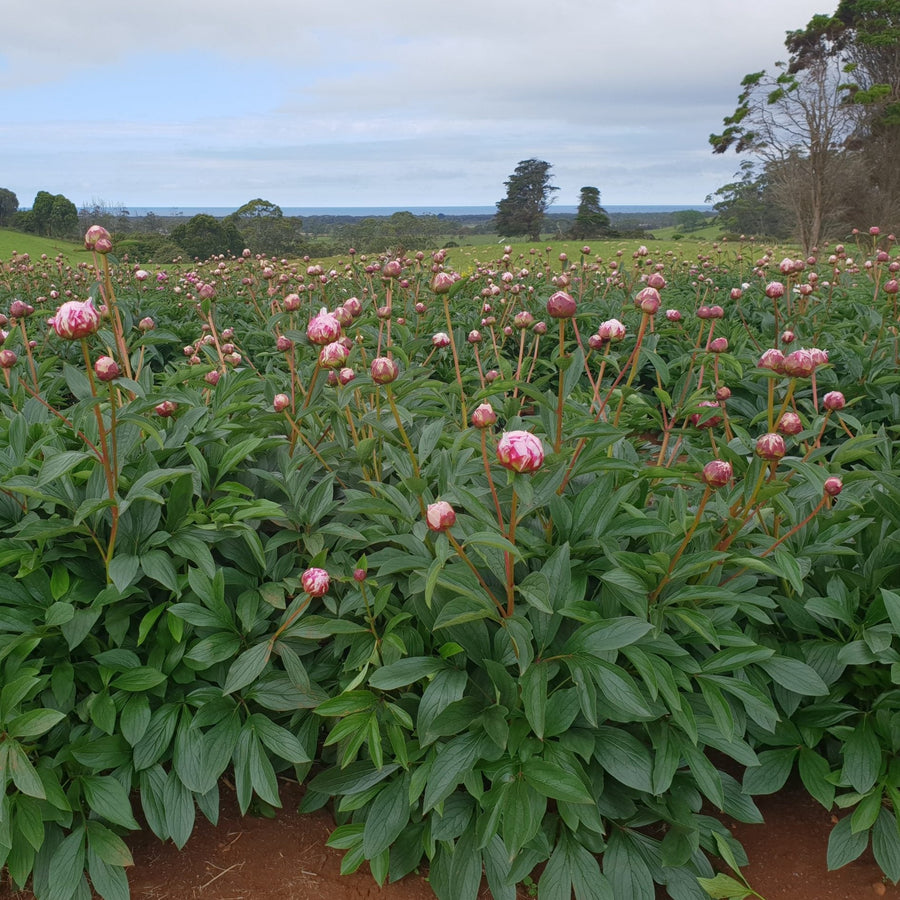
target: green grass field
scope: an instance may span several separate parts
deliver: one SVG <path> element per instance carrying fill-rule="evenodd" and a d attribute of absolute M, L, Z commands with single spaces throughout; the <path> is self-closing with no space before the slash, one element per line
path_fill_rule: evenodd
<path fill-rule="evenodd" d="M 89 258 L 90 254 L 85 251 L 81 243 L 40 237 L 5 228 L 0 230 L 0 260 L 7 261 L 15 254 L 22 254 L 26 253 L 33 257 L 40 257 L 43 253 L 52 258 L 61 253 L 71 262 Z"/>

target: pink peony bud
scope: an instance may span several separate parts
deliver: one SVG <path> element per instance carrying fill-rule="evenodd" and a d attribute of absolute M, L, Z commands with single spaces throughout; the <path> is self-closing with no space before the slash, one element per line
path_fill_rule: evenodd
<path fill-rule="evenodd" d="M 432 291 L 436 294 L 444 294 L 449 292 L 455 280 L 452 274 L 444 271 L 440 271 L 435 274 L 431 284 Z"/>
<path fill-rule="evenodd" d="M 544 335 L 547 331 L 547 327 L 546 323 L 542 321 L 537 321 L 532 327 L 533 332 L 538 335 Z"/>
<path fill-rule="evenodd" d="M 487 428 L 497 422 L 497 416 L 490 403 L 486 402 L 479 405 L 473 412 L 471 418 L 472 425 L 476 428 L 482 429 Z"/>
<path fill-rule="evenodd" d="M 482 337 L 481 333 L 477 330 L 471 330 L 467 336 L 467 341 L 472 344 L 477 344 L 482 341 Z"/>
<path fill-rule="evenodd" d="M 398 278 L 403 270 L 399 260 L 392 260 L 386 263 L 385 263 L 382 269 L 382 274 L 388 278 Z"/>
<path fill-rule="evenodd" d="M 154 330 L 156 327 L 155 321 L 150 317 L 143 317 L 140 321 L 138 326 L 140 330 L 145 332 L 147 331 Z"/>
<path fill-rule="evenodd" d="M 835 476 L 829 476 L 824 483 L 824 492 L 831 497 L 837 497 L 841 492 L 843 487 L 841 478 Z"/>
<path fill-rule="evenodd" d="M 571 318 L 575 315 L 577 307 L 575 299 L 569 294 L 561 290 L 554 293 L 548 300 L 546 306 L 547 312 L 552 318 L 563 319 Z"/>
<path fill-rule="evenodd" d="M 496 451 L 498 460 L 502 466 L 510 470 L 521 473 L 530 473 L 536 471 L 542 466 L 544 459 L 543 447 L 540 439 L 529 432 L 521 430 L 516 430 L 502 433 Z"/>
<path fill-rule="evenodd" d="M 205 373 L 204 379 L 209 385 L 213 386 L 217 385 L 221 377 L 221 373 L 217 370 L 213 370 Z"/>
<path fill-rule="evenodd" d="M 96 245 L 98 241 L 103 240 L 108 241 L 111 248 L 111 241 L 109 232 L 104 227 L 97 225 L 92 225 L 87 230 L 84 237 L 85 248 L 89 250 L 96 249 Z"/>
<path fill-rule="evenodd" d="M 716 415 L 710 416 L 701 412 L 691 414 L 690 420 L 694 427 L 703 428 L 711 428 L 716 426 L 722 422 L 721 416 Z M 698 406 L 711 409 L 713 408 L 718 409 L 720 408 L 719 402 L 715 401 L 705 400 L 699 402 Z"/>
<path fill-rule="evenodd" d="M 120 367 L 112 357 L 106 356 L 101 356 L 94 362 L 94 370 L 97 377 L 100 381 L 109 382 L 119 377 L 121 373 Z"/>
<path fill-rule="evenodd" d="M 432 337 L 432 345 L 436 348 L 442 349 L 450 346 L 451 341 L 449 335 L 443 332 L 437 332 Z"/>
<path fill-rule="evenodd" d="M 716 459 L 709 462 L 705 465 L 702 471 L 702 479 L 707 486 L 713 488 L 721 487 L 727 484 L 731 479 L 733 475 L 732 465 L 727 461 Z"/>
<path fill-rule="evenodd" d="M 348 367 L 340 369 L 338 373 L 338 380 L 341 385 L 346 385 L 355 379 L 356 375 L 353 369 Z"/>
<path fill-rule="evenodd" d="M 741 288 L 732 288 L 730 292 L 730 296 L 732 300 L 738 300 L 742 298 L 743 292 Z"/>
<path fill-rule="evenodd" d="M 16 363 L 18 358 L 16 353 L 13 350 L 5 349 L 0 351 L 0 368 L 7 369 L 11 369 Z"/>
<path fill-rule="evenodd" d="M 319 568 L 309 568 L 302 573 L 301 582 L 304 591 L 311 597 L 319 597 L 323 596 L 328 592 L 330 585 L 330 578 L 329 574 L 326 570 Z"/>
<path fill-rule="evenodd" d="M 784 285 L 776 280 L 766 285 L 765 290 L 766 296 L 771 299 L 779 299 L 784 295 L 785 289 Z"/>
<path fill-rule="evenodd" d="M 17 299 L 10 304 L 10 317 L 14 319 L 21 319 L 29 317 L 34 312 L 34 308 L 29 304 L 21 300 Z"/>
<path fill-rule="evenodd" d="M 891 279 L 883 284 L 883 288 L 884 292 L 891 295 L 896 294 L 900 291 L 900 283 L 895 279 Z"/>
<path fill-rule="evenodd" d="M 155 406 L 155 412 L 161 417 L 166 418 L 172 416 L 179 406 L 172 400 L 165 400 Z"/>
<path fill-rule="evenodd" d="M 724 337 L 720 337 L 712 339 L 708 346 L 708 350 L 713 353 L 722 353 L 728 351 L 728 340 Z"/>
<path fill-rule="evenodd" d="M 288 311 L 295 311 L 301 306 L 301 300 L 298 294 L 294 293 L 286 295 L 283 301 L 284 308 Z"/>
<path fill-rule="evenodd" d="M 795 338 L 795 333 L 790 330 L 784 330 L 781 335 L 781 341 L 786 344 L 794 343 Z"/>
<path fill-rule="evenodd" d="M 351 297 L 346 300 L 342 304 L 345 310 L 346 310 L 355 318 L 361 314 L 362 308 L 360 300 L 356 297 Z"/>
<path fill-rule="evenodd" d="M 652 272 L 647 278 L 646 284 L 651 288 L 658 290 L 663 290 L 666 286 L 667 282 L 663 275 L 658 272 Z"/>
<path fill-rule="evenodd" d="M 671 322 L 677 322 L 682 319 L 682 315 L 680 311 L 676 309 L 667 309 L 665 315 L 667 320 Z"/>
<path fill-rule="evenodd" d="M 137 269 L 134 274 L 135 279 L 141 282 L 146 281 L 149 277 L 149 272 L 143 269 Z"/>
<path fill-rule="evenodd" d="M 755 450 L 757 456 L 766 461 L 776 461 L 782 458 L 786 453 L 786 447 L 783 437 L 779 434 L 770 432 L 759 437 L 756 443 Z"/>
<path fill-rule="evenodd" d="M 456 521 L 456 514 L 452 506 L 447 501 L 438 501 L 427 506 L 426 517 L 427 526 L 433 531 L 440 532 L 446 531 L 453 527 Z"/>
<path fill-rule="evenodd" d="M 709 317 L 711 318 L 720 319 L 724 317 L 724 309 L 719 305 L 713 305 L 709 307 Z"/>
<path fill-rule="evenodd" d="M 290 398 L 287 394 L 279 393 L 273 399 L 273 407 L 276 412 L 284 411 L 286 408 L 290 406 Z"/>
<path fill-rule="evenodd" d="M 200 285 L 197 294 L 202 299 L 213 299 L 216 295 L 215 285 L 211 283 L 204 283 Z"/>
<path fill-rule="evenodd" d="M 823 404 L 826 410 L 837 411 L 842 410 L 846 403 L 843 393 L 839 391 L 833 391 L 825 394 L 823 398 Z"/>
<path fill-rule="evenodd" d="M 758 367 L 767 369 L 782 374 L 785 356 L 781 351 L 776 348 L 771 348 L 762 354 L 758 362 Z"/>
<path fill-rule="evenodd" d="M 814 366 L 818 367 L 827 364 L 829 360 L 828 351 L 817 348 L 810 348 L 809 352 L 813 362 Z"/>
<path fill-rule="evenodd" d="M 366 569 L 362 568 L 355 568 L 353 574 L 354 580 L 360 583 L 365 581 L 367 573 Z"/>
<path fill-rule="evenodd" d="M 59 337 L 68 340 L 75 340 L 85 338 L 94 333 L 99 329 L 101 318 L 99 311 L 93 306 L 93 301 L 89 299 L 85 301 L 69 301 L 61 305 L 52 321 L 52 327 Z"/>
<path fill-rule="evenodd" d="M 659 293 L 655 288 L 649 287 L 644 287 L 636 296 L 634 301 L 636 306 L 644 313 L 648 315 L 655 315 L 659 310 L 661 303 L 661 299 Z"/>
<path fill-rule="evenodd" d="M 323 307 L 318 314 L 310 320 L 307 330 L 307 337 L 311 343 L 321 346 L 335 342 L 341 337 L 341 325 L 337 318 Z"/>
<path fill-rule="evenodd" d="M 785 412 L 779 420 L 776 427 L 778 432 L 787 435 L 795 435 L 804 429 L 799 414 L 792 412 Z"/>
<path fill-rule="evenodd" d="M 809 350 L 799 349 L 789 354 L 784 358 L 783 367 L 784 373 L 791 377 L 810 377 L 817 366 L 812 355 Z"/>
<path fill-rule="evenodd" d="M 282 352 L 287 352 L 293 349 L 293 342 L 285 336 L 281 335 L 276 339 L 276 349 Z"/>
<path fill-rule="evenodd" d="M 377 384 L 388 384 L 396 380 L 399 375 L 399 366 L 394 360 L 388 357 L 376 357 L 372 362 L 370 368 L 370 373 L 373 381 Z"/>
<path fill-rule="evenodd" d="M 341 341 L 334 341 L 322 347 L 319 354 L 318 361 L 321 367 L 327 369 L 338 369 L 343 367 L 348 357 L 348 350 Z"/>
<path fill-rule="evenodd" d="M 614 342 L 620 341 L 625 338 L 626 330 L 624 324 L 617 319 L 611 319 L 603 322 L 598 326 L 597 335 L 603 340 Z"/>

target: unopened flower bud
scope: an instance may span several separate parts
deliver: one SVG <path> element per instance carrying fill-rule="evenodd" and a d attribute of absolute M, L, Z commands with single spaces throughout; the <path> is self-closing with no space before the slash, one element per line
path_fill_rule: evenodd
<path fill-rule="evenodd" d="M 338 369 L 343 367 L 348 357 L 348 353 L 347 349 L 341 341 L 334 341 L 322 347 L 319 354 L 318 361 L 321 367 L 327 369 Z"/>
<path fill-rule="evenodd" d="M 613 342 L 621 341 L 625 337 L 626 331 L 625 325 L 617 319 L 612 319 L 602 322 L 598 327 L 597 334 L 601 339 Z"/>
<path fill-rule="evenodd" d="M 370 368 L 370 373 L 373 381 L 377 384 L 388 384 L 396 380 L 399 374 L 399 366 L 394 360 L 388 357 L 376 357 L 372 362 Z"/>
<path fill-rule="evenodd" d="M 728 400 L 731 396 L 731 391 L 729 387 L 723 385 L 717 388 L 715 392 L 715 396 L 718 401 L 723 402 Z"/>
<path fill-rule="evenodd" d="M 16 353 L 13 350 L 5 349 L 0 351 L 0 368 L 7 369 L 11 369 L 16 363 L 18 358 Z"/>
<path fill-rule="evenodd" d="M 706 413 L 699 412 L 691 415 L 690 420 L 694 427 L 703 428 L 712 428 L 720 424 L 722 420 L 721 416 L 715 415 L 710 416 Z M 711 409 L 719 409 L 721 405 L 716 401 L 705 400 L 699 402 L 698 406 Z"/>
<path fill-rule="evenodd" d="M 107 382 L 111 381 L 119 377 L 121 373 L 120 368 L 117 363 L 112 357 L 106 356 L 101 356 L 94 362 L 94 370 L 97 377 L 100 381 Z"/>
<path fill-rule="evenodd" d="M 781 339 L 782 343 L 787 344 L 793 343 L 795 339 L 795 333 L 790 330 L 784 330 L 781 335 Z"/>
<path fill-rule="evenodd" d="M 784 285 L 776 280 L 766 285 L 765 290 L 766 296 L 770 299 L 779 299 L 784 295 L 785 289 Z"/>
<path fill-rule="evenodd" d="M 92 225 L 87 230 L 84 237 L 85 248 L 89 250 L 96 249 L 96 245 L 99 240 L 104 240 L 109 241 L 111 246 L 110 234 L 104 227 L 97 225 Z"/>
<path fill-rule="evenodd" d="M 548 300 L 546 306 L 547 312 L 552 318 L 563 319 L 571 318 L 576 314 L 577 306 L 575 299 L 571 295 L 561 290 L 554 293 Z"/>
<path fill-rule="evenodd" d="M 779 434 L 770 432 L 760 436 L 757 440 L 755 448 L 756 455 L 766 461 L 776 461 L 782 458 L 786 453 L 786 447 L 783 437 Z"/>
<path fill-rule="evenodd" d="M 221 377 L 221 373 L 217 370 L 211 370 L 205 374 L 204 379 L 209 385 L 213 386 L 217 385 Z"/>
<path fill-rule="evenodd" d="M 301 578 L 301 583 L 304 591 L 311 597 L 322 597 L 328 592 L 330 585 L 330 578 L 329 574 L 326 570 L 319 568 L 309 568 L 302 573 Z"/>
<path fill-rule="evenodd" d="M 150 317 L 143 317 L 140 321 L 138 326 L 140 330 L 145 332 L 147 331 L 154 330 L 156 327 L 155 321 Z"/>
<path fill-rule="evenodd" d="M 810 377 L 816 368 L 816 364 L 812 355 L 809 350 L 799 349 L 789 354 L 784 358 L 783 367 L 783 372 L 791 377 Z"/>
<path fill-rule="evenodd" d="M 445 271 L 439 271 L 433 277 L 431 285 L 432 291 L 436 294 L 445 294 L 449 292 L 455 281 L 454 277 L 449 273 Z"/>
<path fill-rule="evenodd" d="M 311 343 L 322 346 L 335 342 L 340 338 L 342 332 L 340 323 L 336 317 L 324 308 L 309 321 L 307 329 L 307 337 Z"/>
<path fill-rule="evenodd" d="M 802 421 L 797 413 L 788 411 L 782 415 L 777 424 L 777 431 L 786 435 L 795 435 L 803 430 Z"/>
<path fill-rule="evenodd" d="M 843 485 L 842 484 L 842 480 L 836 476 L 829 476 L 824 483 L 824 492 L 831 497 L 836 497 L 841 493 Z"/>
<path fill-rule="evenodd" d="M 177 403 L 170 400 L 165 400 L 155 406 L 155 412 L 161 417 L 166 418 L 172 416 L 177 409 Z"/>
<path fill-rule="evenodd" d="M 639 307 L 643 313 L 653 316 L 657 313 L 661 304 L 661 299 L 659 293 L 655 288 L 649 287 L 645 287 L 635 296 L 635 305 Z"/>
<path fill-rule="evenodd" d="M 276 412 L 281 412 L 290 406 L 290 397 L 284 393 L 278 393 L 273 399 L 273 407 Z"/>
<path fill-rule="evenodd" d="M 758 362 L 758 367 L 768 369 L 780 374 L 783 372 L 784 358 L 784 354 L 776 348 L 772 348 L 765 351 L 761 356 Z"/>
<path fill-rule="evenodd" d="M 356 378 L 355 372 L 352 368 L 344 367 L 339 370 L 338 375 L 338 380 L 341 385 L 347 385 Z"/>
<path fill-rule="evenodd" d="M 432 531 L 439 532 L 446 531 L 453 527 L 456 521 L 456 514 L 452 506 L 447 501 L 438 501 L 429 505 L 426 512 L 426 521 L 428 526 Z"/>
<path fill-rule="evenodd" d="M 671 322 L 677 322 L 682 319 L 682 315 L 680 311 L 676 309 L 667 309 L 665 315 L 667 320 Z"/>
<path fill-rule="evenodd" d="M 833 391 L 825 394 L 823 398 L 823 404 L 826 410 L 837 411 L 842 410 L 846 403 L 843 393 L 839 391 Z"/>
<path fill-rule="evenodd" d="M 732 465 L 727 461 L 716 459 L 709 462 L 705 465 L 702 471 L 702 479 L 707 486 L 713 488 L 718 488 L 726 485 L 731 479 L 733 475 Z"/>
<path fill-rule="evenodd" d="M 293 349 L 293 343 L 290 339 L 283 335 L 279 335 L 276 341 L 276 349 L 284 353 Z"/>
<path fill-rule="evenodd" d="M 724 337 L 717 337 L 710 342 L 708 346 L 709 351 L 713 353 L 722 353 L 728 351 L 728 340 Z"/>
<path fill-rule="evenodd" d="M 482 341 L 482 337 L 481 333 L 477 330 L 471 330 L 467 336 L 467 341 L 472 344 L 477 344 Z"/>
<path fill-rule="evenodd" d="M 497 416 L 490 403 L 486 402 L 479 405 L 473 412 L 471 418 L 472 425 L 476 428 L 482 429 L 487 428 L 494 424 L 497 420 Z"/>

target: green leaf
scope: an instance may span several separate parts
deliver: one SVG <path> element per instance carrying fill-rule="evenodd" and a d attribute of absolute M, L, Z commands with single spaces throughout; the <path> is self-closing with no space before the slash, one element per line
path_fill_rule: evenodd
<path fill-rule="evenodd" d="M 594 757 L 602 767 L 621 783 L 637 790 L 654 793 L 652 780 L 653 758 L 648 748 L 622 727 L 600 726 L 594 732 L 596 742 L 594 752 Z"/>
<path fill-rule="evenodd" d="M 775 682 L 793 693 L 809 696 L 824 696 L 828 694 L 828 687 L 816 671 L 809 665 L 793 658 L 782 656 L 775 656 L 769 659 L 760 661 L 759 665 Z"/>
<path fill-rule="evenodd" d="M 123 868 L 118 865 L 111 865 L 95 852 L 92 846 L 88 846 L 87 856 L 87 868 L 95 891 L 105 900 L 129 900 L 130 894 L 127 876 Z"/>
<path fill-rule="evenodd" d="M 431 657 L 408 657 L 376 670 L 369 678 L 369 685 L 380 690 L 394 690 L 408 685 L 423 678 L 430 677 L 446 666 L 445 662 L 439 658 Z"/>
<path fill-rule="evenodd" d="M 745 770 L 742 787 L 743 793 L 750 795 L 763 795 L 776 793 L 784 786 L 793 768 L 794 760 L 797 754 L 797 747 L 763 751 L 758 754 L 759 765 L 749 767 Z"/>
<path fill-rule="evenodd" d="M 630 616 L 622 616 L 613 620 L 597 622 L 579 628 L 568 641 L 563 652 L 580 652 L 600 656 L 635 643 L 653 629 L 652 623 Z"/>
<path fill-rule="evenodd" d="M 895 818 L 888 809 L 882 808 L 872 829 L 872 850 L 876 861 L 887 877 L 896 884 L 900 879 L 900 829 Z"/>
<path fill-rule="evenodd" d="M 166 681 L 166 675 L 156 669 L 144 665 L 130 669 L 117 677 L 111 682 L 112 687 L 129 692 L 140 692 L 147 691 Z"/>
<path fill-rule="evenodd" d="M 611 883 L 613 897 L 631 900 L 655 900 L 655 890 L 652 875 L 644 859 L 630 835 L 616 829 L 611 831 L 607 848 L 603 856 L 603 873 Z"/>
<path fill-rule="evenodd" d="M 752 895 L 752 891 L 743 884 L 727 874 L 721 873 L 712 878 L 698 877 L 697 880 L 706 893 L 715 900 L 741 900 Z"/>
<path fill-rule="evenodd" d="M 864 851 L 868 843 L 868 832 L 864 831 L 854 834 L 851 830 L 850 816 L 841 819 L 831 832 L 829 836 L 827 851 L 827 867 L 829 871 L 837 869 L 858 858 Z"/>
<path fill-rule="evenodd" d="M 835 792 L 835 786 L 829 777 L 831 772 L 828 762 L 816 752 L 801 746 L 799 755 L 798 770 L 805 788 L 826 810 L 830 810 L 834 802 Z"/>
<path fill-rule="evenodd" d="M 588 789 L 577 776 L 548 761 L 533 757 L 524 762 L 522 766 L 523 775 L 527 783 L 542 795 L 555 800 L 579 804 L 593 804 L 595 801 Z"/>
<path fill-rule="evenodd" d="M 78 827 L 63 839 L 55 849 L 49 863 L 48 877 L 49 889 L 43 900 L 72 900 L 81 880 L 85 865 L 85 833 L 83 827 Z"/>
<path fill-rule="evenodd" d="M 260 675 L 268 662 L 270 651 L 270 646 L 268 642 L 264 641 L 243 652 L 234 662 L 230 668 L 222 692 L 227 695 L 247 686 Z"/>
<path fill-rule="evenodd" d="M 247 720 L 262 743 L 273 753 L 279 757 L 293 764 L 307 763 L 311 761 L 299 739 L 293 733 L 278 725 L 269 718 L 261 714 L 255 713 Z"/>
<path fill-rule="evenodd" d="M 843 775 L 855 790 L 861 794 L 866 793 L 873 787 L 881 769 L 882 761 L 882 749 L 877 735 L 870 721 L 866 718 L 853 729 L 843 746 L 843 756 L 844 760 Z"/>
<path fill-rule="evenodd" d="M 881 593 L 892 628 L 894 635 L 900 636 L 900 594 L 882 588 Z"/>
<path fill-rule="evenodd" d="M 409 821 L 410 808 L 409 795 L 409 776 L 405 775 L 389 782 L 375 797 L 367 813 L 363 838 L 363 851 L 366 858 L 371 859 L 388 849 L 399 836 Z"/>
<path fill-rule="evenodd" d="M 138 829 L 139 825 L 133 817 L 129 797 L 121 783 L 111 776 L 96 776 L 82 776 L 81 782 L 85 797 L 89 806 L 95 813 L 113 823 L 128 829 Z"/>
<path fill-rule="evenodd" d="M 396 764 L 388 764 L 379 769 L 369 760 L 358 760 L 341 769 L 337 768 L 328 769 L 315 776 L 309 783 L 309 789 L 316 792 L 335 796 L 344 795 L 353 795 L 364 792 L 389 776 L 400 767 Z"/>
<path fill-rule="evenodd" d="M 523 705 L 526 719 L 537 737 L 542 740 L 544 735 L 546 716 L 548 676 L 548 665 L 544 663 L 534 663 L 520 678 Z"/>
<path fill-rule="evenodd" d="M 119 591 L 124 592 L 130 585 L 136 581 L 140 567 L 140 558 L 132 555 L 121 554 L 114 557 L 109 564 L 109 576 L 113 583 Z"/>
<path fill-rule="evenodd" d="M 450 794 L 472 768 L 482 752 L 481 737 L 475 734 L 468 733 L 454 738 L 438 750 L 427 781 L 423 802 L 423 812 L 427 813 Z"/>
<path fill-rule="evenodd" d="M 32 739 L 44 734 L 65 718 L 65 714 L 57 710 L 41 709 L 29 711 L 10 720 L 5 728 L 10 738 Z"/>
<path fill-rule="evenodd" d="M 97 459 L 85 451 L 64 451 L 45 459 L 41 467 L 37 482 L 37 486 L 43 486 L 58 480 L 85 460 L 90 459 Z"/>
<path fill-rule="evenodd" d="M 131 852 L 125 842 L 111 830 L 96 820 L 88 820 L 86 825 L 89 847 L 102 859 L 109 864 L 115 866 L 128 866 L 133 865 L 133 858 Z"/>
<path fill-rule="evenodd" d="M 176 846 L 180 849 L 186 844 L 193 830 L 196 815 L 194 802 L 192 794 L 183 784 L 174 770 L 168 773 L 163 791 L 163 806 L 167 831 Z"/>

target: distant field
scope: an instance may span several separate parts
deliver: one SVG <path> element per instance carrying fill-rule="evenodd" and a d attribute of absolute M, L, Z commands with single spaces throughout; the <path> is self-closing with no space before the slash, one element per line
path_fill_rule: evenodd
<path fill-rule="evenodd" d="M 26 253 L 33 257 L 39 257 L 43 253 L 52 258 L 62 252 L 70 262 L 88 258 L 89 254 L 85 251 L 80 243 L 39 237 L 8 229 L 0 229 L 0 259 L 7 262 L 14 253 L 22 254 Z"/>

